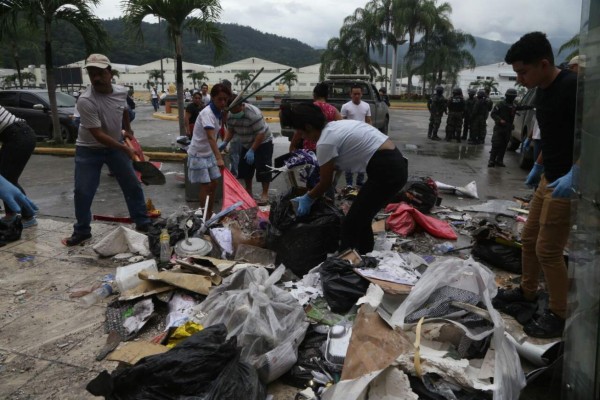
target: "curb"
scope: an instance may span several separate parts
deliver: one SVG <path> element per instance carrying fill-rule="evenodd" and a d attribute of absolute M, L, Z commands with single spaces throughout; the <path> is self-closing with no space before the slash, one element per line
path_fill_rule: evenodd
<path fill-rule="evenodd" d="M 153 113 L 153 118 L 162 119 L 160 120 L 178 121 L 178 115 L 174 114 L 168 114 L 160 112 L 156 112 L 158 113 Z M 280 121 L 279 117 L 275 117 L 268 116 L 264 117 L 265 121 L 269 123 L 277 123 Z"/>
<path fill-rule="evenodd" d="M 183 153 L 150 152 L 144 152 L 144 155 L 148 156 L 152 161 L 177 161 L 175 162 L 183 161 L 187 156 L 187 154 Z M 35 147 L 34 154 L 46 155 L 63 156 L 68 156 L 73 157 L 75 154 L 75 148 L 53 148 Z"/>

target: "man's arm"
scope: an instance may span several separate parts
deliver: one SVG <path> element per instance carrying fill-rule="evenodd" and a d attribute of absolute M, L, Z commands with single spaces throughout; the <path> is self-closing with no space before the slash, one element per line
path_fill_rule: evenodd
<path fill-rule="evenodd" d="M 331 160 L 326 163 L 320 166 L 320 179 L 318 184 L 308 193 L 310 198 L 315 200 L 322 196 L 329 188 L 332 185 L 335 168 L 335 164 L 334 160 Z"/>
<path fill-rule="evenodd" d="M 133 131 L 130 124 L 131 122 L 129 116 L 129 112 L 128 108 L 125 108 L 123 112 L 122 123 L 123 130 L 124 136 L 128 138 L 133 139 L 134 132 Z"/>
<path fill-rule="evenodd" d="M 365 115 L 365 122 L 368 124 L 372 125 L 372 121 L 371 117 L 367 115 L 366 117 Z"/>
<path fill-rule="evenodd" d="M 125 152 L 131 159 L 135 159 L 136 155 L 135 151 L 131 148 L 120 142 L 114 139 L 110 136 L 104 132 L 102 128 L 87 128 L 90 132 L 98 142 L 108 147 L 121 150 Z"/>

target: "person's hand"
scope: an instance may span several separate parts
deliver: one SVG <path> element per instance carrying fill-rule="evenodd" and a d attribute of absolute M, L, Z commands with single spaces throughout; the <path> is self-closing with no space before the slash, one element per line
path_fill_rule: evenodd
<path fill-rule="evenodd" d="M 308 193 L 302 196 L 290 200 L 298 203 L 298 208 L 296 212 L 296 215 L 300 217 L 304 216 L 309 214 L 311 207 L 315 200 L 309 197 Z"/>
<path fill-rule="evenodd" d="M 579 166 L 574 165 L 569 172 L 563 176 L 557 179 L 553 182 L 547 185 L 548 188 L 554 188 L 552 195 L 553 198 L 569 198 L 574 194 L 573 186 L 577 184 L 579 172 Z"/>
<path fill-rule="evenodd" d="M 133 130 L 122 130 L 123 136 L 128 139 L 133 140 L 134 138 L 134 134 Z"/>
<path fill-rule="evenodd" d="M 246 152 L 244 159 L 249 165 L 253 165 L 254 163 L 255 155 L 254 150 L 250 149 Z"/>
<path fill-rule="evenodd" d="M 130 159 L 135 161 L 137 157 L 137 152 L 136 154 L 135 150 L 128 146 L 124 146 L 124 150 L 127 154 Z"/>
<path fill-rule="evenodd" d="M 225 167 L 224 160 L 222 158 L 218 158 L 220 159 L 217 159 L 217 166 L 221 169 L 222 169 Z"/>
<path fill-rule="evenodd" d="M 523 149 L 528 149 L 531 143 L 531 138 L 528 137 L 524 142 L 523 147 Z"/>
<path fill-rule="evenodd" d="M 37 213 L 38 207 L 21 192 L 22 191 L 5 178 L 0 175 L 0 197 L 6 204 L 6 206 L 16 213 L 23 213 L 27 215 L 33 215 Z"/>
<path fill-rule="evenodd" d="M 223 151 L 227 146 L 229 142 L 225 141 L 224 141 L 218 146 L 218 150 L 221 151 Z"/>
<path fill-rule="evenodd" d="M 543 164 L 535 163 L 533 167 L 527 177 L 525 181 L 525 185 L 529 187 L 534 188 L 538 185 L 541 179 L 541 176 L 544 170 Z"/>

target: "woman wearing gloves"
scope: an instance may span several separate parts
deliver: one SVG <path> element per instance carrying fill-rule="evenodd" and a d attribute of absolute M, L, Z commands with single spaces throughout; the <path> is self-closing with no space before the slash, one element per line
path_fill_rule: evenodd
<path fill-rule="evenodd" d="M 370 125 L 360 121 L 348 120 L 335 121 L 327 123 L 321 109 L 312 103 L 286 104 L 281 111 L 282 124 L 290 125 L 300 132 L 303 138 L 317 142 L 317 157 L 320 167 L 321 180 L 309 193 L 292 200 L 298 202 L 297 216 L 303 216 L 308 214 L 313 203 L 331 186 L 335 170 L 358 172 L 367 172 L 368 179 L 357 196 L 344 220 L 342 227 L 340 250 L 353 248 L 363 254 L 373 251 L 374 239 L 371 226 L 374 215 L 405 185 L 407 178 L 407 161 L 389 138 Z"/>

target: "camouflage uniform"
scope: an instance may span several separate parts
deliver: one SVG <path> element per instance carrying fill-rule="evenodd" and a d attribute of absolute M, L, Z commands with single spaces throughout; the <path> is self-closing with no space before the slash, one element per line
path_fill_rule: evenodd
<path fill-rule="evenodd" d="M 430 113 L 429 125 L 428 132 L 428 138 L 432 139 L 436 138 L 439 139 L 437 133 L 444 113 L 447 112 L 447 101 L 442 94 L 434 94 L 428 101 L 427 106 Z"/>
<path fill-rule="evenodd" d="M 461 141 L 461 135 L 462 123 L 464 115 L 465 107 L 465 101 L 462 95 L 455 94 L 449 99 L 448 104 L 448 115 L 446 125 L 446 135 L 445 140 L 448 141 L 455 139 L 459 142 Z"/>

